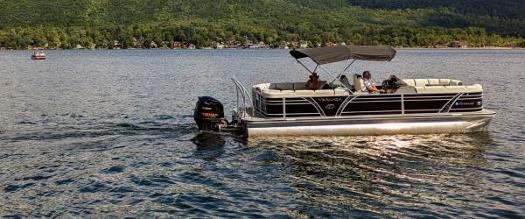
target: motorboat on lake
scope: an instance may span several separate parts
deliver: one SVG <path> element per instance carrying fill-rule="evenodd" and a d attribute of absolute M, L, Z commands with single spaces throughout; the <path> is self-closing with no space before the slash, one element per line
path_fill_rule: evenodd
<path fill-rule="evenodd" d="M 312 74 L 320 70 L 327 71 L 322 65 L 344 61 L 350 62 L 331 83 L 325 83 L 317 89 L 309 89 L 306 82 L 289 82 L 263 83 L 252 86 L 251 95 L 237 79 L 232 79 L 236 87 L 237 99 L 237 109 L 233 113 L 231 123 L 224 119 L 224 112 L 222 104 L 212 97 L 199 97 L 196 107 L 194 117 L 200 130 L 209 131 L 237 130 L 249 137 L 266 136 L 335 135 L 374 135 L 407 134 L 460 133 L 483 131 L 495 115 L 494 111 L 483 108 L 483 87 L 479 84 L 465 85 L 460 80 L 440 78 L 403 79 L 394 87 L 385 82 L 377 88 L 387 91 L 380 93 L 370 93 L 365 86 L 362 76 L 355 73 L 351 78 L 351 84 L 344 74 L 356 60 L 375 61 L 391 61 L 397 52 L 390 46 L 356 46 L 338 45 L 340 46 L 305 49 L 290 50 L 291 56 Z M 310 68 L 302 61 L 307 58 L 311 59 L 316 67 Z"/>
<path fill-rule="evenodd" d="M 46 55 L 43 51 L 36 49 L 34 49 L 32 54 L 31 59 L 36 60 L 44 60 L 46 59 Z"/>

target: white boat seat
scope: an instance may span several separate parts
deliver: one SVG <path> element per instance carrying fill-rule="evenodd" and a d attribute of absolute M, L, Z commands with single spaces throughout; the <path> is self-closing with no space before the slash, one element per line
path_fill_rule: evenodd
<path fill-rule="evenodd" d="M 350 95 L 350 92 L 346 89 L 339 87 L 338 87 L 334 89 L 334 95 L 337 96 L 345 96 Z"/>
<path fill-rule="evenodd" d="M 294 83 L 264 83 L 253 86 L 253 89 L 259 91 L 263 97 L 270 98 L 278 98 L 309 97 L 347 96 L 352 94 L 344 88 L 326 89 L 320 89 L 316 90 L 304 89 L 306 83 L 302 82 L 296 82 Z M 399 88 L 395 93 L 402 94 L 427 93 L 479 93 L 483 91 L 482 85 L 478 84 L 463 86 L 461 81 L 457 80 L 443 79 L 402 79 L 409 85 L 404 87 Z M 362 93 L 367 95 L 366 89 L 364 86 L 363 80 L 354 76 L 355 81 L 357 86 L 356 90 L 356 94 Z M 363 83 L 361 89 L 365 89 L 365 91 L 358 90 L 360 83 Z M 291 89 L 276 89 L 278 88 L 293 88 Z M 303 89 L 296 89 L 299 87 Z"/>
<path fill-rule="evenodd" d="M 408 86 L 408 88 L 404 88 L 397 91 L 396 93 L 411 93 L 410 91 L 415 88 L 415 93 L 471 93 L 482 92 L 482 85 L 477 84 L 466 86 L 463 85 L 462 81 L 458 80 L 446 79 L 402 79 Z"/>
<path fill-rule="evenodd" d="M 354 89 L 359 92 L 363 92 L 366 91 L 366 88 L 364 84 L 364 80 L 363 80 L 361 75 L 357 74 L 355 74 L 354 73 L 353 78 Z"/>
<path fill-rule="evenodd" d="M 415 87 L 432 86 L 454 86 L 463 85 L 463 84 L 460 80 L 442 79 L 401 79 L 409 86 Z"/>
<path fill-rule="evenodd" d="M 276 88 L 280 88 L 292 86 L 292 84 L 303 85 L 306 83 L 302 82 L 298 82 L 301 84 L 293 83 L 277 83 L 273 84 L 268 83 L 260 84 L 253 86 L 253 89 L 259 91 L 263 97 L 271 98 L 296 97 L 313 97 L 336 96 L 347 96 L 351 93 L 342 88 L 328 89 L 320 89 L 316 90 L 306 89 L 298 89 L 294 90 L 290 89 L 273 89 Z"/>
<path fill-rule="evenodd" d="M 306 86 L 307 83 L 305 82 L 294 82 L 290 83 L 271 83 L 269 86 L 270 89 L 281 90 L 301 90 L 308 89 Z M 328 82 L 324 81 L 319 81 L 320 83 L 320 87 L 323 87 Z"/>
<path fill-rule="evenodd" d="M 443 86 L 423 86 L 419 87 L 419 86 L 415 87 L 416 91 L 416 93 L 475 93 L 482 92 L 483 90 L 482 86 L 479 84 L 475 84 L 473 85 L 465 86 L 461 85 Z"/>

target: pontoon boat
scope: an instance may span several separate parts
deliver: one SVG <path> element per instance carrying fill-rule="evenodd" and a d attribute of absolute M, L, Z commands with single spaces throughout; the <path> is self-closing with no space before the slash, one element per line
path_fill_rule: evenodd
<path fill-rule="evenodd" d="M 318 89 L 308 89 L 305 82 L 264 83 L 253 86 L 250 94 L 238 80 L 232 79 L 236 86 L 237 98 L 237 109 L 232 116 L 233 122 L 228 122 L 224 117 L 223 106 L 219 101 L 211 97 L 200 97 L 196 107 L 194 117 L 200 130 L 209 131 L 238 130 L 248 137 L 267 136 L 328 135 L 374 135 L 407 134 L 458 133 L 476 132 L 483 130 L 495 115 L 495 112 L 483 108 L 483 90 L 481 84 L 465 85 L 459 80 L 434 78 L 426 79 L 404 79 L 396 86 L 383 93 L 370 93 L 364 85 L 363 78 L 355 73 L 352 78 L 352 83 L 336 83 L 356 60 L 379 61 L 391 61 L 397 52 L 389 46 L 341 46 L 293 50 L 289 53 L 311 73 L 324 69 L 322 65 L 348 60 L 349 63 L 333 82 Z M 315 64 L 315 68 L 309 68 L 301 61 L 305 58 L 310 58 Z M 385 85 L 377 88 L 385 89 Z"/>
<path fill-rule="evenodd" d="M 32 53 L 31 59 L 36 60 L 45 60 L 46 58 L 46 54 L 44 52 L 37 49 L 36 49 L 34 50 L 33 51 L 33 55 Z"/>

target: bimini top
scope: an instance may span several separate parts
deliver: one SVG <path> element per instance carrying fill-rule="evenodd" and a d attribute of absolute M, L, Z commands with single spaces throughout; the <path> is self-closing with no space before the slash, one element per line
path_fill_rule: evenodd
<path fill-rule="evenodd" d="M 293 50 L 289 52 L 294 58 L 299 59 L 309 57 L 316 63 L 320 65 L 336 62 L 352 59 L 358 60 L 381 61 L 389 61 L 393 59 L 396 54 L 396 50 L 389 46 L 365 46 L 343 45 L 340 45 L 332 47 L 326 47 L 307 49 L 303 49 Z"/>

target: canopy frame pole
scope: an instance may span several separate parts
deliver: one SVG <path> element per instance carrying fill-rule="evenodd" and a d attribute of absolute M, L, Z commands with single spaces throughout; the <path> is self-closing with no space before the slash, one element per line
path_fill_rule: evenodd
<path fill-rule="evenodd" d="M 317 64 L 313 71 L 313 73 L 316 73 L 316 71 L 320 65 L 318 64 Z"/>
<path fill-rule="evenodd" d="M 347 71 L 351 66 L 352 65 L 353 65 L 356 60 L 354 59 L 352 59 L 352 60 L 341 73 L 341 74 Z"/>
<path fill-rule="evenodd" d="M 307 66 L 298 59 L 295 60 L 301 65 L 309 72 L 312 74 L 314 73 L 314 72 L 310 70 Z"/>
<path fill-rule="evenodd" d="M 337 76 L 329 83 L 332 83 L 339 79 L 343 73 L 344 73 L 355 63 L 356 59 L 352 59 L 352 60 Z"/>
<path fill-rule="evenodd" d="M 330 75 L 333 73 L 324 67 L 325 66 L 320 65 L 320 69 L 321 69 L 326 73 L 329 75 Z"/>

